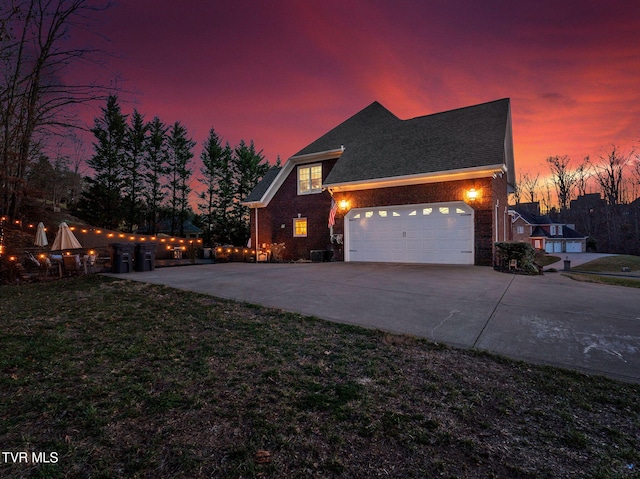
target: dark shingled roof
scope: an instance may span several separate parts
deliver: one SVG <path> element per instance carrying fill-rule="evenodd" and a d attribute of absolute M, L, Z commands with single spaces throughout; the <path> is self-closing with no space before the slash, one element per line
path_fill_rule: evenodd
<path fill-rule="evenodd" d="M 552 239 L 561 239 L 559 238 L 568 239 L 581 239 L 586 236 L 579 233 L 573 229 L 563 224 L 562 229 L 562 235 L 552 235 L 539 226 L 536 227 L 530 236 L 532 238 L 540 237 L 544 237 Z"/>
<path fill-rule="evenodd" d="M 346 147 L 344 152 L 324 182 L 328 185 L 356 181 L 404 176 L 502 164 L 505 160 L 505 144 L 509 115 L 509 98 L 407 120 L 400 120 L 376 101 L 300 151 L 295 156 L 321 152 Z"/>
<path fill-rule="evenodd" d="M 516 206 L 514 209 L 526 222 L 532 225 L 548 225 L 558 223 L 552 220 L 549 216 L 545 215 L 536 215 L 531 213 L 525 209 L 520 208 Z"/>
<path fill-rule="evenodd" d="M 275 179 L 281 169 L 280 167 L 271 167 L 267 172 L 258 184 L 254 188 L 248 196 L 244 200 L 244 202 L 253 202 L 260 201 L 264 194 Z"/>

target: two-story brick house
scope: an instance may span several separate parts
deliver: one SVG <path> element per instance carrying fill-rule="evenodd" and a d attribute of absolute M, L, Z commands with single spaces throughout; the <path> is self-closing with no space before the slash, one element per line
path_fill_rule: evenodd
<path fill-rule="evenodd" d="M 536 249 L 543 250 L 548 253 L 556 253 L 585 252 L 587 237 L 575 230 L 573 225 L 554 221 L 547 215 L 540 215 L 539 203 L 530 203 L 509 208 L 511 219 L 511 240 L 518 242 L 528 242 Z"/>
<path fill-rule="evenodd" d="M 243 202 L 251 208 L 251 242 L 259 248 L 274 243 L 285 243 L 284 259 L 310 258 L 311 251 L 334 249 L 334 258 L 349 261 L 370 261 L 492 265 L 495 241 L 507 241 L 509 224 L 507 205 L 508 191 L 514 183 L 513 148 L 509 98 L 402 121 L 376 101 L 292 156 L 281 168 L 271 170 Z M 329 227 L 329 216 L 335 203 L 335 222 Z M 331 237 L 342 241 L 342 245 L 331 244 Z"/>

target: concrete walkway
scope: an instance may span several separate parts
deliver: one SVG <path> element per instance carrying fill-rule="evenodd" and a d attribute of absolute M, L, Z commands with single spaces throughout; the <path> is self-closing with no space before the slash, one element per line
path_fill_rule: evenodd
<path fill-rule="evenodd" d="M 536 363 L 549 364 L 608 376 L 626 381 L 640 383 L 640 293 L 635 289 L 572 281 L 558 273 L 550 273 L 540 276 L 524 276 L 499 273 L 487 267 L 336 262 L 332 263 L 269 264 L 232 263 L 158 269 L 148 272 L 113 275 L 118 278 L 160 284 L 230 299 L 273 307 L 325 319 L 422 337 L 455 346 L 485 350 Z"/>

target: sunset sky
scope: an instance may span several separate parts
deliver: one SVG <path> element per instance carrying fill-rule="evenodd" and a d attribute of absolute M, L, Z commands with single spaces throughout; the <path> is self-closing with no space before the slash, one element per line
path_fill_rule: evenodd
<path fill-rule="evenodd" d="M 626 151 L 640 143 L 640 1 L 516 1 L 394 0 L 385 1 L 287 0 L 251 1 L 183 0 L 120 0 L 101 16 L 94 30 L 109 39 L 106 48 L 115 54 L 103 72 L 105 78 L 118 78 L 118 87 L 131 92 L 121 97 L 138 102 L 122 104 L 126 114 L 136 107 L 149 120 L 157 114 L 166 124 L 180 120 L 200 145 L 212 127 L 233 146 L 241 139 L 252 140 L 272 163 L 278 154 L 284 160 L 376 99 L 402 120 L 506 97 L 511 97 L 516 172 L 546 171 L 545 157 L 567 154 L 576 162 L 586 155 L 596 158 L 614 143 Z"/>

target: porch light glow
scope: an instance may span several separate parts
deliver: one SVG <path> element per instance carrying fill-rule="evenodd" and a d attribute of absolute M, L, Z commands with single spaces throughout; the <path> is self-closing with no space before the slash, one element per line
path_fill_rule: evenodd
<path fill-rule="evenodd" d="M 479 192 L 473 188 L 467 192 L 467 196 L 469 200 L 473 202 L 474 201 L 479 198 Z"/>
<path fill-rule="evenodd" d="M 349 207 L 349 203 L 347 200 L 343 199 L 339 201 L 339 207 L 341 210 L 345 210 Z"/>

